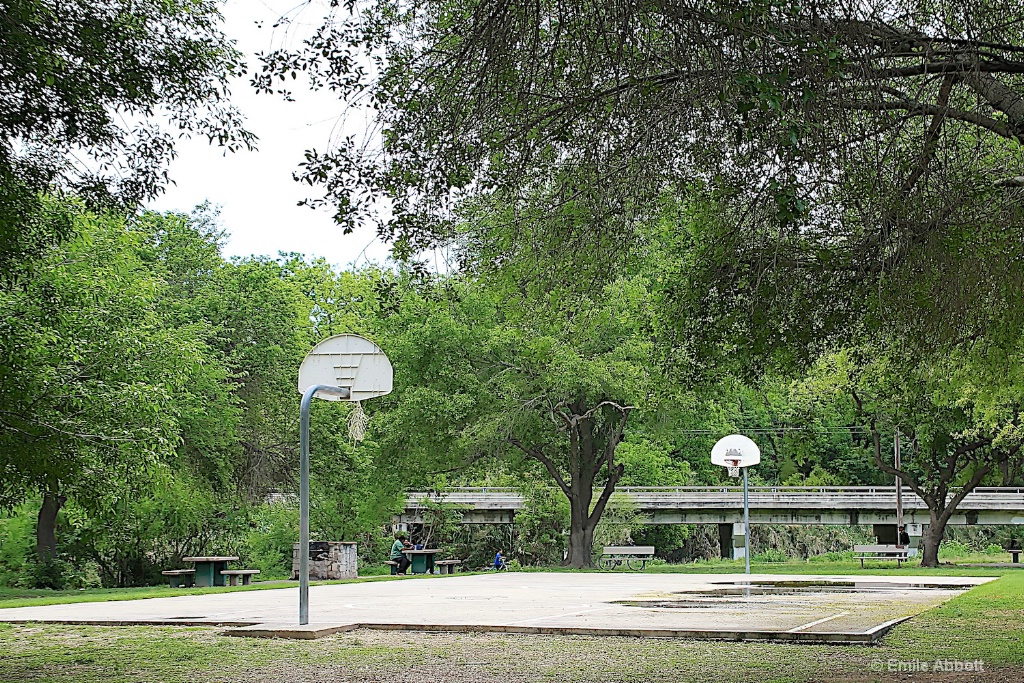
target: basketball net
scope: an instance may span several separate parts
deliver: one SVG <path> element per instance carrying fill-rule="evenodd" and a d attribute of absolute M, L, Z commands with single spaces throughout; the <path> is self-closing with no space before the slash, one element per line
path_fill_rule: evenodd
<path fill-rule="evenodd" d="M 350 440 L 354 443 L 364 440 L 366 431 L 368 424 L 368 418 L 361 406 L 361 402 L 355 400 L 353 409 L 348 418 L 348 431 Z"/>
<path fill-rule="evenodd" d="M 738 466 L 739 462 L 738 460 L 727 460 L 727 471 L 729 476 L 735 478 L 740 476 L 740 467 Z M 732 465 L 728 465 L 731 461 Z"/>

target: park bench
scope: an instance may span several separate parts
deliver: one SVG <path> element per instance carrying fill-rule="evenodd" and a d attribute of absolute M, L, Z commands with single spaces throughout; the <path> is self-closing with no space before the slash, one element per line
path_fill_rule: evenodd
<path fill-rule="evenodd" d="M 390 560 L 383 563 L 389 565 L 390 569 L 391 575 L 397 575 L 398 562 L 393 560 Z"/>
<path fill-rule="evenodd" d="M 605 569 L 613 569 L 625 563 L 628 568 L 635 571 L 644 570 L 647 562 L 654 557 L 654 546 L 607 546 L 603 548 L 600 564 Z"/>
<path fill-rule="evenodd" d="M 179 569 L 177 570 L 170 570 L 162 571 L 162 574 L 169 577 L 170 587 L 174 588 L 183 587 L 192 587 L 194 584 L 195 569 Z"/>
<path fill-rule="evenodd" d="M 853 549 L 855 554 L 854 559 L 859 559 L 863 569 L 865 559 L 888 560 L 895 560 L 900 567 L 902 562 L 908 560 L 909 553 L 908 548 L 894 545 L 855 545 Z"/>
<path fill-rule="evenodd" d="M 462 560 L 450 559 L 446 560 L 435 561 L 435 565 L 438 569 L 440 574 L 454 574 L 457 567 L 462 564 Z"/>
<path fill-rule="evenodd" d="M 241 569 L 237 570 L 223 570 L 219 573 L 223 576 L 228 577 L 230 587 L 239 585 L 239 579 L 241 579 L 241 586 L 250 585 L 251 583 L 252 576 L 260 573 L 260 570 L 250 569 Z"/>
<path fill-rule="evenodd" d="M 1006 551 L 1011 554 L 1012 558 L 1012 563 L 1017 564 L 1021 560 L 1019 560 L 1022 549 L 1018 548 L 1011 548 Z"/>

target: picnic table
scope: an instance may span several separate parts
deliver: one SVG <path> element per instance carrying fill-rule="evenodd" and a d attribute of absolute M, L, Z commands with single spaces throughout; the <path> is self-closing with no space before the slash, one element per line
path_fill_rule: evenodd
<path fill-rule="evenodd" d="M 227 570 L 228 563 L 240 559 L 236 556 L 201 556 L 199 557 L 185 557 L 181 559 L 185 562 L 191 562 L 195 564 L 195 585 L 199 587 L 224 586 L 226 578 L 222 573 Z"/>
<path fill-rule="evenodd" d="M 409 549 L 401 551 L 409 557 L 411 563 L 410 568 L 411 573 L 416 574 L 433 573 L 435 566 L 435 555 L 442 551 L 439 549 Z"/>

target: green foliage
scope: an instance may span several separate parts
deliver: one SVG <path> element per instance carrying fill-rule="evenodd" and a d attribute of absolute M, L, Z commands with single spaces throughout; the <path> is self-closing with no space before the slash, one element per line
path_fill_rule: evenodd
<path fill-rule="evenodd" d="M 298 542 L 299 515 L 297 507 L 293 505 L 273 504 L 257 506 L 251 511 L 249 517 L 249 528 L 240 556 L 247 567 L 261 570 L 261 580 L 276 578 L 290 578 L 291 574 L 293 551 L 293 544 Z"/>
<path fill-rule="evenodd" d="M 32 573 L 31 565 L 34 554 L 35 532 L 35 523 L 32 517 L 33 506 L 27 504 L 11 513 L 0 516 L 0 586 L 16 586 L 27 587 L 25 583 L 34 584 L 28 580 Z"/>
<path fill-rule="evenodd" d="M 161 283 L 139 258 L 140 235 L 125 228 L 123 221 L 107 216 L 75 214 L 77 237 L 36 265 L 33 277 L 17 290 L 0 290 L 2 352 L 7 360 L 0 369 L 0 405 L 7 428 L 0 435 L 0 462 L 7 474 L 0 482 L 0 503 L 11 507 L 34 491 L 66 495 L 99 510 L 116 502 L 119 487 L 132 485 L 146 468 L 175 452 L 180 417 L 188 410 L 190 390 L 208 369 L 203 358 L 204 344 L 188 328 L 164 328 L 154 308 L 161 295 Z"/>
<path fill-rule="evenodd" d="M 788 555 L 780 550 L 770 548 L 754 554 L 753 555 L 750 561 L 760 563 L 781 563 L 786 562 L 790 559 Z"/>
<path fill-rule="evenodd" d="M 970 546 L 959 541 L 952 540 L 950 541 L 943 541 L 940 545 L 939 550 L 940 556 L 948 558 L 962 557 L 970 554 L 974 551 Z"/>
<path fill-rule="evenodd" d="M 515 527 L 519 537 L 519 546 L 516 550 L 516 555 L 526 565 L 554 565 L 562 562 L 569 522 L 569 504 L 565 497 L 555 489 L 535 483 L 521 490 L 525 494 L 524 507 L 516 513 Z"/>
<path fill-rule="evenodd" d="M 642 515 L 630 498 L 618 493 L 612 497 L 594 532 L 593 552 L 595 557 L 600 556 L 603 546 L 628 545 L 633 539 L 633 533 L 642 523 Z"/>
<path fill-rule="evenodd" d="M 818 555 L 812 555 L 806 559 L 812 563 L 821 563 L 844 562 L 853 560 L 855 553 L 851 550 L 846 551 L 832 551 Z"/>
<path fill-rule="evenodd" d="M 173 157 L 176 141 L 182 136 L 198 136 L 231 150 L 254 147 L 256 137 L 244 128 L 240 113 L 227 102 L 228 82 L 244 70 L 239 53 L 219 29 L 220 15 L 216 3 L 205 0 L 187 3 L 146 1 L 127 6 L 118 0 L 7 0 L 3 5 L 4 22 L 0 31 L 0 88 L 6 95 L 7 105 L 0 114 L 0 288 L 30 278 L 35 262 L 74 233 L 74 226 L 50 206 L 43 193 L 70 191 L 94 207 L 133 207 L 159 194 L 168 182 L 166 167 Z"/>

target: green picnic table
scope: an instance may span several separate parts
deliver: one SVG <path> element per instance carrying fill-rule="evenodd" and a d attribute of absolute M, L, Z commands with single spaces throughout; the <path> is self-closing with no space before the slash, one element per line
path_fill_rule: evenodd
<path fill-rule="evenodd" d="M 195 564 L 195 583 L 196 587 L 225 586 L 226 577 L 220 573 L 227 569 L 228 563 L 240 559 L 236 556 L 202 556 L 200 557 L 186 557 L 182 558 L 184 562 L 191 562 Z"/>
<path fill-rule="evenodd" d="M 441 552 L 440 549 L 422 549 L 420 550 L 412 549 L 402 551 L 409 557 L 411 563 L 410 568 L 411 573 L 416 574 L 433 573 L 434 569 L 434 557 L 437 553 Z"/>

